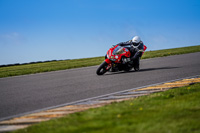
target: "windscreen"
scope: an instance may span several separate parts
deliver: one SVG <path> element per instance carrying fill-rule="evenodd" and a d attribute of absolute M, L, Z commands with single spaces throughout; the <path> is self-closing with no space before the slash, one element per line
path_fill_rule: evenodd
<path fill-rule="evenodd" d="M 114 49 L 113 54 L 114 55 L 122 54 L 124 52 L 123 47 L 119 46 L 118 46 Z"/>

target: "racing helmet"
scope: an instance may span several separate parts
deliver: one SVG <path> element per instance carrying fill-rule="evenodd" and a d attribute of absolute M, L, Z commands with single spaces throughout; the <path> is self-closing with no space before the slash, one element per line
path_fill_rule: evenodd
<path fill-rule="evenodd" d="M 135 36 L 134 38 L 133 36 L 132 42 L 135 43 L 140 43 L 141 41 L 140 37 L 139 36 Z"/>

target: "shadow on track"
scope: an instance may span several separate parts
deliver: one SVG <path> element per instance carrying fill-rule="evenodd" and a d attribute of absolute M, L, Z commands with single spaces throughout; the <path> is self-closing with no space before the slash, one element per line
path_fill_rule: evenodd
<path fill-rule="evenodd" d="M 137 71 L 138 72 L 152 71 L 157 70 L 171 69 L 180 68 L 178 67 L 161 67 L 159 68 L 152 68 L 140 69 L 140 71 Z M 107 75 L 111 75 L 118 74 L 129 73 L 136 72 L 136 71 L 132 70 L 128 72 L 124 71 L 112 72 L 111 72 L 104 74 Z"/>
<path fill-rule="evenodd" d="M 159 70 L 162 69 L 160 70 L 165 69 L 171 69 L 180 68 L 178 67 L 162 67 L 158 68 L 152 68 L 142 69 L 138 72 L 148 71 Z"/>

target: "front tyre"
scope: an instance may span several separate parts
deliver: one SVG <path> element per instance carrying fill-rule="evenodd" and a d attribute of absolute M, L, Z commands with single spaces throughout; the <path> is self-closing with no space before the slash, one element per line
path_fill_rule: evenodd
<path fill-rule="evenodd" d="M 97 75 L 102 75 L 108 71 L 110 69 L 106 69 L 108 68 L 108 64 L 104 61 L 99 67 L 96 72 Z"/>

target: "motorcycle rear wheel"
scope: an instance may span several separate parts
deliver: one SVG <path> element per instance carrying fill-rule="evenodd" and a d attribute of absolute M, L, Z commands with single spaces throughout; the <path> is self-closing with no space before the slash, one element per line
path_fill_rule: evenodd
<path fill-rule="evenodd" d="M 102 75 L 108 71 L 106 68 L 108 67 L 108 64 L 104 61 L 99 67 L 96 72 L 97 75 Z"/>

